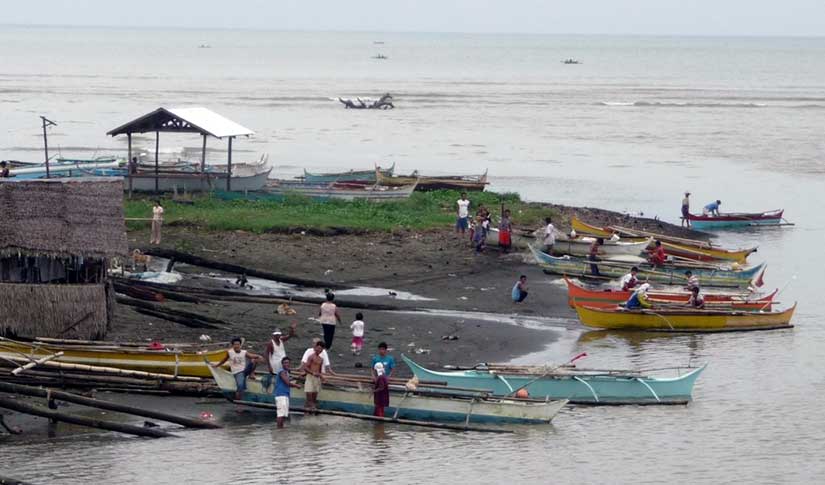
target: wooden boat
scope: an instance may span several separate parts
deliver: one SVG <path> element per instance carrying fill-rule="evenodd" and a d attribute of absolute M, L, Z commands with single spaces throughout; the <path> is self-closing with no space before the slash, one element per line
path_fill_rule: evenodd
<path fill-rule="evenodd" d="M 308 184 L 324 184 L 336 182 L 359 182 L 376 183 L 376 170 L 387 176 L 392 176 L 395 168 L 395 162 L 389 168 L 385 169 L 378 168 L 367 170 L 351 170 L 346 172 L 330 173 L 311 173 L 304 169 L 303 181 Z"/>
<path fill-rule="evenodd" d="M 385 409 L 386 415 L 404 419 L 427 421 L 460 421 L 470 423 L 509 424 L 536 424 L 549 423 L 567 403 L 567 400 L 549 401 L 536 401 L 511 398 L 493 398 L 480 395 L 448 395 L 429 392 L 410 392 L 399 386 L 390 385 L 390 406 Z M 372 415 L 374 408 L 372 386 L 341 386 L 325 383 L 318 397 L 318 409 Z M 247 388 L 242 396 L 244 401 L 264 403 L 274 403 L 273 387 L 264 388 L 260 380 L 247 380 Z M 234 377 L 228 371 L 209 367 L 218 386 L 229 400 L 234 400 L 236 391 Z M 291 390 L 290 407 L 302 407 L 305 403 L 305 395 L 303 388 Z"/>
<path fill-rule="evenodd" d="M 699 230 L 725 228 L 736 228 L 771 225 L 782 225 L 784 209 L 779 209 L 757 213 L 723 213 L 718 216 L 708 215 L 688 214 L 688 218 L 693 228 Z"/>
<path fill-rule="evenodd" d="M 581 323 L 589 327 L 605 329 L 622 329 L 701 332 L 778 329 L 792 327 L 790 322 L 796 307 L 796 304 L 785 311 L 771 312 L 757 312 L 698 310 L 647 309 L 638 310 L 593 308 L 585 306 L 575 306 Z"/>
<path fill-rule="evenodd" d="M 566 367 L 521 369 L 513 366 L 498 368 L 494 366 L 452 371 L 435 371 L 424 368 L 407 357 L 402 355 L 403 360 L 420 380 L 432 380 L 445 381 L 449 386 L 473 389 L 491 389 L 495 395 L 510 395 L 517 389 L 524 387 L 533 398 L 569 399 L 571 403 L 616 405 L 621 404 L 683 404 L 691 401 L 694 383 L 706 366 L 686 368 L 686 372 L 674 377 L 655 377 L 634 371 L 587 370 Z"/>
<path fill-rule="evenodd" d="M 636 238 L 636 239 L 652 237 L 657 240 L 661 241 L 667 253 L 678 257 L 702 261 L 734 261 L 740 263 L 745 263 L 749 255 L 757 251 L 756 247 L 744 249 L 731 250 L 714 246 L 709 242 L 673 237 L 636 229 L 630 229 L 619 226 L 598 227 L 587 223 L 574 216 L 571 219 L 571 227 L 578 233 L 608 238 L 617 233 L 624 237 Z"/>
<path fill-rule="evenodd" d="M 571 308 L 578 306 L 586 306 L 592 308 L 614 308 L 618 305 L 624 303 L 629 299 L 633 292 L 614 289 L 593 289 L 582 286 L 565 277 L 568 290 L 568 302 Z M 771 309 L 773 299 L 779 290 L 775 290 L 770 294 L 756 298 L 750 298 L 741 294 L 721 293 L 704 293 L 705 304 L 710 307 L 729 307 L 737 310 L 748 311 L 758 311 Z M 687 304 L 691 293 L 685 290 L 679 292 L 652 291 L 648 291 L 648 296 L 654 304 Z"/>
<path fill-rule="evenodd" d="M 91 175 L 90 170 L 116 170 L 121 164 L 116 161 L 102 161 L 104 162 L 74 163 L 50 163 L 49 168 L 49 175 L 54 178 L 79 177 L 83 177 Z M 39 164 L 32 166 L 27 166 L 10 170 L 10 175 L 18 180 L 39 179 L 46 177 L 46 168 L 44 164 Z"/>
<path fill-rule="evenodd" d="M 635 265 L 639 268 L 640 279 L 670 285 L 682 285 L 688 280 L 684 273 L 689 270 L 699 278 L 703 287 L 723 287 L 742 288 L 750 286 L 754 280 L 760 280 L 765 263 L 745 269 L 723 269 L 719 267 L 701 267 L 670 265 L 656 267 L 648 263 L 633 263 L 611 260 L 604 260 L 593 262 L 586 259 L 567 256 L 561 257 L 555 257 L 544 253 L 530 246 L 531 251 L 537 263 L 544 267 L 544 273 L 575 277 L 593 278 L 591 271 L 591 265 L 596 264 L 601 274 L 598 278 L 607 279 L 618 278 L 629 272 L 630 268 Z"/>
<path fill-rule="evenodd" d="M 271 180 L 267 184 L 265 191 L 271 194 L 278 194 L 282 195 L 295 194 L 317 199 L 329 199 L 352 200 L 361 199 L 375 201 L 402 200 L 409 198 L 416 187 L 415 183 L 405 186 L 388 186 L 338 182 L 317 184 L 304 183 L 295 181 Z"/>
<path fill-rule="evenodd" d="M 42 341 L 21 342 L 0 337 L 0 357 L 17 358 L 24 356 L 40 358 L 60 352 L 65 354 L 52 360 L 55 362 L 77 364 L 83 364 L 182 376 L 207 377 L 212 376 L 204 362 L 204 356 L 213 361 L 220 361 L 226 353 L 226 348 L 201 351 L 196 345 L 180 344 L 175 347 L 161 350 L 151 350 L 147 347 L 127 346 L 104 342 L 75 344 L 65 343 L 50 343 Z"/>
<path fill-rule="evenodd" d="M 487 178 L 487 170 L 480 176 L 456 176 L 424 177 L 418 176 L 416 172 L 409 176 L 385 176 L 380 170 L 376 169 L 375 174 L 378 185 L 393 186 L 402 186 L 417 183 L 416 190 L 421 191 L 444 190 L 479 191 L 483 191 L 488 183 Z"/>

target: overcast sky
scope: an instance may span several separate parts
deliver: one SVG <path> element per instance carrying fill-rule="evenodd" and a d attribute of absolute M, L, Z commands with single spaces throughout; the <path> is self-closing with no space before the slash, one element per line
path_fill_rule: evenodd
<path fill-rule="evenodd" d="M 693 35 L 756 35 L 825 36 L 825 0 L 405 0 L 143 0 L 139 2 L 121 2 L 117 0 L 11 0 L 3 2 L 0 24 L 22 24 L 210 28 L 283 30 L 308 30 L 441 32 L 574 33 Z"/>

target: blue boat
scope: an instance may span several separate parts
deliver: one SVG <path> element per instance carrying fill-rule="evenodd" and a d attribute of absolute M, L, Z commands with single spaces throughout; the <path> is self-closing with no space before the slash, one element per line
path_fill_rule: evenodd
<path fill-rule="evenodd" d="M 725 213 L 718 215 L 700 214 L 702 215 L 689 214 L 688 217 L 692 228 L 698 230 L 707 230 L 731 228 L 731 229 L 748 227 L 765 226 L 792 225 L 792 224 L 785 222 L 783 217 L 784 209 L 778 209 L 759 213 Z"/>
<path fill-rule="evenodd" d="M 578 369 L 562 366 L 555 368 L 489 365 L 477 369 L 442 371 L 434 371 L 424 368 L 402 354 L 404 361 L 419 380 L 446 382 L 449 387 L 492 390 L 494 395 L 508 396 L 523 388 L 527 390 L 531 398 L 565 399 L 577 404 L 606 405 L 633 404 L 685 404 L 692 400 L 692 391 L 696 380 L 706 366 L 674 369 L 687 371 L 673 378 L 653 377 L 632 371 L 611 371 Z"/>
<path fill-rule="evenodd" d="M 485 397 L 481 393 L 470 395 L 444 395 L 427 391 L 417 392 L 406 391 L 403 386 L 390 386 L 390 406 L 385 409 L 386 417 L 420 421 L 457 421 L 467 423 L 506 424 L 548 424 L 566 404 L 567 400 L 553 401 L 545 400 L 541 401 Z M 325 384 L 318 396 L 318 409 L 368 415 L 372 415 L 374 410 L 372 385 L 344 386 Z M 242 397 L 242 401 L 269 404 L 275 403 L 271 385 L 265 388 L 260 380 L 247 380 L 247 387 Z M 218 386 L 227 399 L 235 400 L 236 386 L 233 375 L 224 369 L 208 366 Z M 303 407 L 306 401 L 303 389 L 291 389 L 290 407 Z"/>

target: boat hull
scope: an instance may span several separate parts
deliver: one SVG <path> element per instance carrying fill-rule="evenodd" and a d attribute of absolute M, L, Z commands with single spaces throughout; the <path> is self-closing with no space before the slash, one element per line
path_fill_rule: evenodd
<path fill-rule="evenodd" d="M 592 290 L 578 285 L 565 277 L 568 289 L 568 302 L 570 307 L 583 306 L 594 308 L 614 308 L 618 305 L 626 302 L 633 292 L 610 289 L 604 289 L 600 291 Z M 705 294 L 704 299 L 708 305 L 727 306 L 739 310 L 751 311 L 770 310 L 772 305 L 772 301 L 778 290 L 769 295 L 751 300 L 735 295 L 713 294 Z M 648 296 L 654 303 L 677 304 L 687 304 L 690 294 L 687 290 L 680 293 L 648 291 Z"/>
<path fill-rule="evenodd" d="M 340 188 L 330 184 L 307 184 L 287 182 L 281 182 L 277 185 L 270 185 L 266 186 L 266 192 L 283 196 L 293 194 L 317 199 L 360 200 L 382 201 L 401 200 L 409 198 L 417 185 L 388 187 L 384 186 L 366 186 L 359 188 Z"/>
<path fill-rule="evenodd" d="M 387 176 L 376 170 L 376 180 L 379 185 L 390 186 L 402 186 L 416 184 L 416 191 L 450 190 L 473 191 L 483 191 L 488 183 L 486 171 L 481 177 L 421 177 Z"/>
<path fill-rule="evenodd" d="M 782 224 L 783 214 L 784 210 L 778 210 L 763 213 L 723 214 L 719 216 L 701 215 L 690 214 L 688 217 L 693 228 L 699 230 L 726 228 L 739 228 L 769 225 L 778 225 Z"/>
<path fill-rule="evenodd" d="M 331 173 L 315 174 L 304 170 L 303 182 L 310 184 L 325 184 L 337 182 L 359 182 L 376 183 L 376 178 L 375 170 L 351 171 L 336 173 Z M 393 176 L 395 164 L 394 163 L 387 169 L 380 169 L 381 173 L 387 176 Z"/>
<path fill-rule="evenodd" d="M 795 310 L 795 306 L 782 312 L 759 313 L 751 312 L 682 311 L 656 310 L 646 310 L 602 309 L 577 306 L 576 310 L 582 324 L 591 328 L 608 329 L 620 329 L 703 332 L 747 330 L 761 330 L 785 328 L 792 328 L 790 321 Z"/>
<path fill-rule="evenodd" d="M 433 371 L 423 367 L 404 356 L 404 360 L 419 380 L 446 381 L 449 386 L 470 389 L 487 389 L 498 395 L 507 395 L 524 386 L 532 398 L 568 399 L 571 403 L 582 404 L 622 405 L 629 404 L 684 404 L 692 400 L 692 391 L 696 380 L 703 370 L 704 366 L 692 370 L 676 378 L 656 378 L 630 375 L 622 376 L 605 374 L 597 375 L 584 374 L 574 377 L 574 374 L 549 375 L 538 378 L 534 375 L 521 375 L 494 373 L 484 370 L 452 371 Z"/>
<path fill-rule="evenodd" d="M 433 396 L 391 391 L 390 396 L 390 406 L 385 409 L 386 415 L 404 419 L 424 421 L 465 421 L 470 412 L 469 423 L 500 424 L 547 424 L 566 405 L 567 401 L 531 402 L 521 402 L 514 400 L 472 401 L 466 398 Z M 374 410 L 373 393 L 369 385 L 359 390 L 355 388 L 342 388 L 325 384 L 318 396 L 318 408 L 324 410 L 347 412 L 361 414 L 372 415 Z M 261 380 L 247 380 L 247 387 L 242 397 L 244 401 L 264 403 L 275 403 L 271 387 L 263 388 Z M 235 399 L 236 386 L 233 376 L 224 369 L 211 369 L 214 379 L 226 397 L 231 400 Z M 305 395 L 302 389 L 291 389 L 290 407 L 302 407 L 305 403 Z"/>
<path fill-rule="evenodd" d="M 210 173 L 203 175 L 194 173 L 176 174 L 161 174 L 157 178 L 157 191 L 162 192 L 180 191 L 191 192 L 206 192 L 216 190 L 227 190 L 227 181 L 225 175 Z M 259 191 L 265 188 L 271 168 L 257 174 L 246 176 L 231 176 L 231 192 Z M 155 174 L 143 172 L 131 177 L 131 190 L 141 192 L 156 192 Z M 130 177 L 124 177 L 124 190 L 130 190 Z"/>

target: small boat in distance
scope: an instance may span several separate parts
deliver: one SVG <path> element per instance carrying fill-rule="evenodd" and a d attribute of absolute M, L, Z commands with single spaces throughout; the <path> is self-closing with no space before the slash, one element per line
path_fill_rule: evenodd
<path fill-rule="evenodd" d="M 388 59 L 388 56 L 379 53 L 371 58 L 379 60 L 384 60 Z"/>
<path fill-rule="evenodd" d="M 762 226 L 771 226 L 783 225 L 783 209 L 779 209 L 758 213 L 723 213 L 716 216 L 703 214 L 688 214 L 688 219 L 694 229 L 701 230 L 728 228 L 736 228 Z"/>
<path fill-rule="evenodd" d="M 323 183 L 317 184 L 296 181 L 270 180 L 264 190 L 269 194 L 286 196 L 290 194 L 299 195 L 316 199 L 363 200 L 378 201 L 401 200 L 409 198 L 416 187 L 415 183 L 405 186 L 383 186 L 375 184 L 371 185 L 357 182 L 350 183 L 344 182 Z"/>
<path fill-rule="evenodd" d="M 343 182 L 353 182 L 376 183 L 376 169 L 380 171 L 385 175 L 392 176 L 395 168 L 395 162 L 389 168 L 383 169 L 379 166 L 374 169 L 364 170 L 351 170 L 344 172 L 320 173 L 312 173 L 304 169 L 304 174 L 302 178 L 305 183 L 313 184 Z"/>
<path fill-rule="evenodd" d="M 376 169 L 376 180 L 379 185 L 392 186 L 409 185 L 417 182 L 416 191 L 449 190 L 474 191 L 483 191 L 488 183 L 486 170 L 481 176 L 420 176 L 415 172 L 408 176 L 387 176 Z"/>
<path fill-rule="evenodd" d="M 561 62 L 564 64 L 569 65 L 574 65 L 581 64 L 581 62 L 572 58 L 568 58 Z"/>

